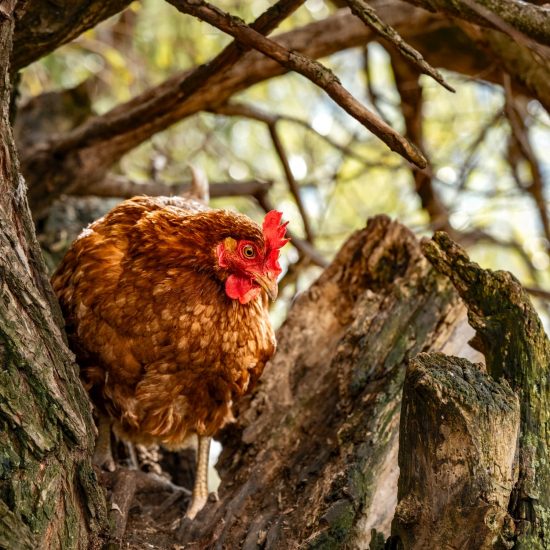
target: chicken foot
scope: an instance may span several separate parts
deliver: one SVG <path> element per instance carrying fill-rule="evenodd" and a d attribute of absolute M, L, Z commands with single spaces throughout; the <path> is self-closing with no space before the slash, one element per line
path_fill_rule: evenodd
<path fill-rule="evenodd" d="M 206 503 L 209 495 L 208 490 L 208 476 L 209 456 L 211 437 L 198 435 L 197 464 L 196 471 L 196 475 L 191 502 L 186 512 L 185 518 L 192 520 L 203 507 Z"/>
<path fill-rule="evenodd" d="M 97 466 L 110 472 L 115 471 L 116 467 L 115 462 L 113 458 L 111 446 L 111 427 L 112 421 L 108 416 L 99 412 L 98 435 L 96 442 L 92 462 Z"/>

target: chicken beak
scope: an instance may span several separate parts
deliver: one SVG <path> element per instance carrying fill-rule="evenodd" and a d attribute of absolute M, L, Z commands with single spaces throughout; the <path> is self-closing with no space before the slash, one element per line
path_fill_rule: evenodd
<path fill-rule="evenodd" d="M 268 296 L 272 301 L 276 300 L 278 293 L 278 287 L 277 280 L 268 274 L 263 274 L 255 273 L 254 278 L 259 285 L 265 290 Z"/>

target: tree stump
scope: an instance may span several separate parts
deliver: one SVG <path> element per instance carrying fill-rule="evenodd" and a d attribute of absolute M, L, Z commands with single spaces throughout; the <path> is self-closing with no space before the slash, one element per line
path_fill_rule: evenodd
<path fill-rule="evenodd" d="M 409 364 L 404 385 L 400 432 L 399 464 L 400 470 L 398 504 L 392 527 L 394 547 L 411 549 L 438 548 L 475 549 L 512 548 L 513 521 L 508 514 L 508 503 L 518 472 L 514 465 L 516 442 L 519 434 L 520 416 L 519 400 L 506 381 L 499 383 L 490 378 L 483 370 L 483 365 L 475 365 L 466 360 L 437 353 L 419 355 Z"/>
<path fill-rule="evenodd" d="M 509 508 L 515 523 L 515 548 L 533 550 L 550 548 L 550 341 L 527 294 L 515 277 L 510 272 L 485 270 L 470 260 L 464 250 L 443 233 L 436 233 L 433 239 L 424 241 L 423 249 L 427 257 L 437 270 L 449 277 L 467 306 L 469 322 L 476 331 L 475 346 L 484 354 L 488 372 L 495 380 L 506 379 L 520 399 L 520 432 L 517 451 L 518 480 L 510 496 Z"/>

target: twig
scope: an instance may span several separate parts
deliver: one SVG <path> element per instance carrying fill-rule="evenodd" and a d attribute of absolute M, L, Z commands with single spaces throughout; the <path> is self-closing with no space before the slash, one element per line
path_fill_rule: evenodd
<path fill-rule="evenodd" d="M 466 187 L 468 176 L 474 165 L 474 155 L 485 139 L 488 133 L 503 116 L 503 112 L 499 109 L 495 113 L 483 126 L 475 139 L 470 146 L 467 158 L 462 164 L 461 170 L 458 179 L 457 191 L 463 191 Z"/>
<path fill-rule="evenodd" d="M 290 122 L 301 126 L 324 141 L 330 146 L 344 154 L 371 168 L 380 166 L 380 162 L 373 162 L 364 157 L 352 149 L 349 145 L 337 143 L 330 136 L 322 134 L 316 130 L 305 120 L 293 116 L 276 113 L 270 113 L 255 106 L 238 102 L 230 102 L 207 110 L 216 114 L 227 116 L 237 116 L 247 118 L 268 124 L 283 121 Z"/>
<path fill-rule="evenodd" d="M 285 150 L 281 141 L 277 130 L 276 123 L 268 124 L 268 128 L 272 142 L 278 157 L 281 163 L 290 192 L 295 201 L 303 221 L 305 235 L 308 242 L 313 243 L 314 239 L 313 231 L 311 225 L 308 214 L 303 203 L 299 188 L 291 169 Z"/>
<path fill-rule="evenodd" d="M 219 108 L 211 110 L 215 113 L 234 116 L 244 116 L 265 123 L 268 128 L 272 142 L 283 169 L 290 192 L 293 197 L 301 215 L 307 240 L 311 243 L 315 240 L 308 214 L 303 203 L 299 188 L 296 182 L 289 164 L 287 156 L 277 130 L 277 124 L 281 117 L 273 115 L 246 105 L 240 104 L 227 104 Z"/>
<path fill-rule="evenodd" d="M 449 85 L 444 79 L 440 72 L 438 71 L 425 61 L 421 53 L 404 41 L 397 31 L 392 27 L 381 20 L 374 9 L 363 0 L 345 0 L 352 12 L 376 33 L 387 40 L 392 43 L 403 56 L 417 67 L 420 72 L 430 76 L 445 88 L 451 92 L 455 92 L 454 88 Z"/>
<path fill-rule="evenodd" d="M 540 273 L 534 265 L 529 255 L 520 243 L 514 239 L 504 240 L 498 238 L 482 230 L 477 229 L 469 231 L 458 231 L 454 230 L 451 236 L 464 247 L 467 248 L 473 244 L 481 242 L 486 242 L 494 245 L 513 250 L 520 256 L 534 281 L 539 282 L 539 277 Z"/>
<path fill-rule="evenodd" d="M 373 79 L 370 65 L 369 54 L 369 46 L 370 45 L 366 44 L 363 53 L 363 68 L 365 76 L 366 84 L 366 93 L 368 98 L 370 102 L 374 107 L 376 111 L 385 122 L 389 124 L 389 120 L 385 115 L 379 103 L 379 95 L 374 88 L 373 83 Z"/>
<path fill-rule="evenodd" d="M 126 177 L 112 174 L 108 174 L 103 180 L 92 185 L 84 187 L 78 187 L 72 191 L 71 195 L 82 196 L 88 196 L 130 198 L 139 195 L 162 196 L 182 195 L 191 191 L 192 187 L 191 182 L 170 184 L 159 182 L 137 182 Z M 250 180 L 252 181 L 234 181 L 214 183 L 210 183 L 210 197 L 246 196 L 247 195 L 255 197 L 265 194 L 272 188 L 272 181 Z"/>
<path fill-rule="evenodd" d="M 169 0 L 177 9 L 209 23 L 237 39 L 240 42 L 259 51 L 285 67 L 301 74 L 320 87 L 338 104 L 352 116 L 383 141 L 388 147 L 419 167 L 424 168 L 428 163 L 423 155 L 409 142 L 397 132 L 355 99 L 352 94 L 343 87 L 334 73 L 320 63 L 297 52 L 291 51 L 273 40 L 269 40 L 239 19 L 217 8 L 202 0 Z"/>
<path fill-rule="evenodd" d="M 526 128 L 523 121 L 516 108 L 514 98 L 511 89 L 511 84 L 509 75 L 505 74 L 504 79 L 504 85 L 506 98 L 505 105 L 505 112 L 511 128 L 513 138 L 516 143 L 521 154 L 529 165 L 532 177 L 532 183 L 528 186 L 524 188 L 532 197 L 535 202 L 539 215 L 547 244 L 547 252 L 550 252 L 550 222 L 547 205 L 544 194 L 544 184 L 542 175 L 537 158 L 531 146 Z M 513 171 L 514 169 L 513 163 L 510 163 Z"/>
<path fill-rule="evenodd" d="M 401 99 L 401 109 L 405 123 L 406 131 L 405 135 L 421 149 L 423 148 L 423 126 L 422 121 L 423 91 L 419 81 L 419 73 L 416 67 L 412 66 L 396 53 L 394 49 L 390 47 L 389 51 L 397 89 Z M 451 231 L 448 208 L 441 200 L 433 185 L 433 176 L 430 164 L 425 170 L 421 171 L 411 168 L 415 186 L 415 190 L 421 201 L 421 205 L 429 215 L 432 229 Z"/>
<path fill-rule="evenodd" d="M 550 291 L 545 290 L 538 287 L 536 287 L 524 286 L 524 289 L 530 294 L 536 297 L 546 301 L 550 302 Z"/>

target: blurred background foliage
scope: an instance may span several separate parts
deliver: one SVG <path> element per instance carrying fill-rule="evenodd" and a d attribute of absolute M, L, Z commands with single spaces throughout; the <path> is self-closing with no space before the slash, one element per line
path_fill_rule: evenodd
<path fill-rule="evenodd" d="M 529 165 L 520 161 L 515 175 L 509 161 L 509 126 L 502 115 L 505 97 L 502 87 L 448 72 L 443 75 L 456 90 L 454 95 L 427 77 L 420 77 L 424 95 L 423 116 L 424 148 L 432 164 L 434 189 L 449 211 L 449 224 L 459 232 L 482 231 L 495 239 L 470 240 L 467 250 L 484 267 L 511 270 L 526 286 L 540 289 L 539 295 L 550 289 L 550 243 L 546 240 L 533 198 L 524 192 L 520 182 L 530 180 Z M 420 235 L 430 235 L 434 228 L 416 193 L 410 167 L 338 107 L 321 90 L 299 75 L 289 74 L 253 86 L 232 99 L 280 117 L 277 128 L 312 225 L 315 246 L 328 261 L 353 230 L 363 227 L 367 218 L 382 212 L 404 223 Z M 155 0 L 143 0 L 23 70 L 19 84 L 20 104 L 45 92 L 74 87 L 87 80 L 94 113 L 101 114 L 177 73 L 208 61 L 231 41 L 226 35 L 191 17 L 181 15 L 169 4 Z M 296 235 L 304 238 L 303 221 L 288 186 L 266 124 L 249 118 L 200 113 L 170 127 L 125 156 L 115 171 L 138 181 L 177 183 L 190 180 L 189 163 L 203 170 L 210 181 L 273 180 L 269 200 L 284 213 Z M 338 74 L 346 88 L 367 105 L 381 113 L 397 130 L 404 133 L 404 123 L 389 56 L 382 45 L 372 42 L 367 47 L 341 51 L 324 62 Z M 523 114 L 548 194 L 550 167 L 550 118 L 537 101 L 530 100 Z M 292 297 L 318 275 L 321 268 L 305 261 L 292 273 L 275 314 L 280 321 Z M 309 0 L 276 31 L 289 30 L 326 17 L 337 9 L 326 0 Z M 266 0 L 219 0 L 216 5 L 249 21 L 270 7 Z M 254 200 L 244 197 L 213 199 L 212 206 L 237 208 L 260 221 L 264 212 Z M 288 245 L 285 250 L 285 266 L 298 262 L 298 252 Z M 541 313 L 547 312 L 548 296 L 536 299 Z M 65 240 L 75 238 L 69 230 Z M 115 203 L 107 200 L 105 210 Z"/>

